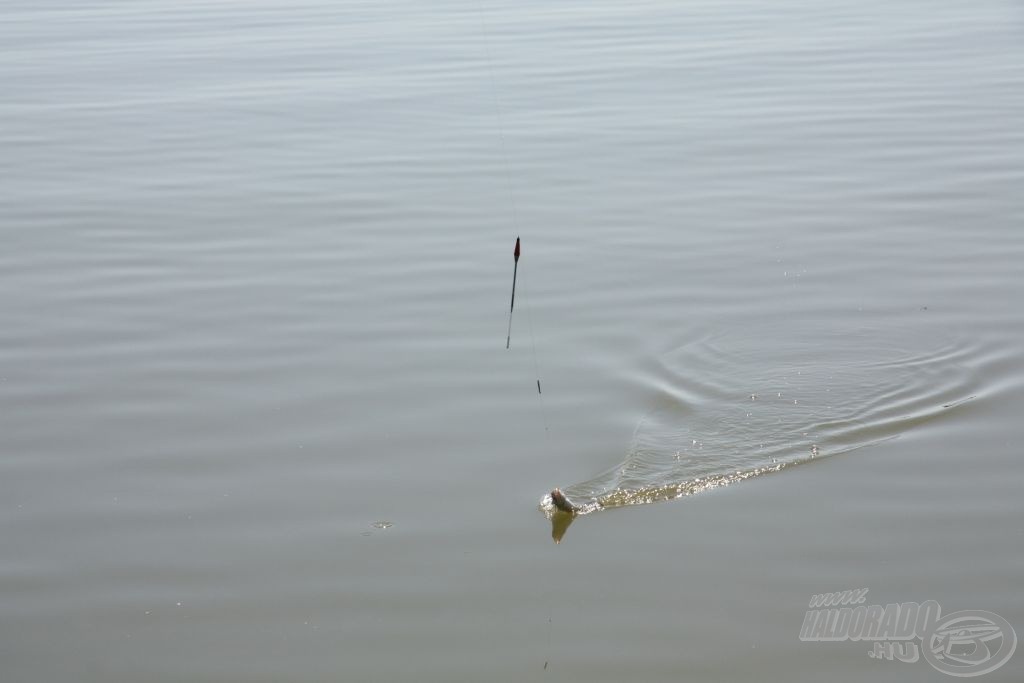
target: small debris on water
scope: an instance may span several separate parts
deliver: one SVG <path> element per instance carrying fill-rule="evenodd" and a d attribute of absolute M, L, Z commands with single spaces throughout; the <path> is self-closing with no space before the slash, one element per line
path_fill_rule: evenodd
<path fill-rule="evenodd" d="M 376 529 L 382 529 L 380 530 L 391 528 L 393 525 L 393 523 L 386 521 L 375 521 L 371 526 Z"/>

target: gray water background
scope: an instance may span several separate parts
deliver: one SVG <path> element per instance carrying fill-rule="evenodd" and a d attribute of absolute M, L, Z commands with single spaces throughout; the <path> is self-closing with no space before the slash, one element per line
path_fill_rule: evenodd
<path fill-rule="evenodd" d="M 1023 632 L 1024 408 L 1024 8 L 1014 1 L 567 2 L 11 2 L 0 11 L 0 679 L 14 683 L 73 681 L 932 681 L 945 678 L 928 665 L 870 660 L 867 643 L 800 643 L 797 636 L 811 594 L 866 586 L 869 603 L 939 600 L 945 610 L 989 609 Z M 602 512 L 578 520 L 559 546 L 536 503 L 548 489 L 581 482 L 625 460 L 646 415 L 684 431 L 691 421 L 729 422 L 722 406 L 756 392 L 757 355 L 732 363 L 737 347 L 776 358 L 798 339 L 898 330 L 906 359 L 928 359 L 928 373 L 907 384 L 905 399 L 925 404 L 936 386 L 970 401 L 861 449 L 672 502 Z M 847 406 L 893 401 L 887 374 L 869 373 L 842 383 Z M 807 344 L 799 360 L 818 369 L 872 362 L 850 345 Z M 514 236 L 524 238 L 511 350 L 504 349 Z M 984 681 L 1020 681 L 1020 654 Z M 669 455 L 671 431 L 655 433 Z"/>

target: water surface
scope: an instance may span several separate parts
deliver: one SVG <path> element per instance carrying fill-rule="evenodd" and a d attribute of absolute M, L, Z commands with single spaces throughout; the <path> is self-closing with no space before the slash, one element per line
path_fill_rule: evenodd
<path fill-rule="evenodd" d="M 5 247 L 0 253 L 0 678 L 6 681 L 425 681 L 936 680 L 931 666 L 871 660 L 863 643 L 801 644 L 797 636 L 811 594 L 866 586 L 876 603 L 938 600 L 946 610 L 989 609 L 1024 633 L 1020 539 L 1024 389 L 1024 238 L 1024 24 L 1019 3 L 1000 1 L 587 3 L 491 2 L 45 2 L 7 2 L 0 28 L 0 223 Z M 644 486 L 804 459 L 815 445 L 824 458 L 664 504 L 628 506 L 582 517 L 556 546 L 537 497 L 645 458 Z M 511 350 L 504 350 L 514 238 L 523 237 Z M 1024 674 L 1019 655 L 985 681 L 1018 681 Z"/>

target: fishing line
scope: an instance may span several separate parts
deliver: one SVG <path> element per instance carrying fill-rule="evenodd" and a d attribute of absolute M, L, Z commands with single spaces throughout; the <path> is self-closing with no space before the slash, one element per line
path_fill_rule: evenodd
<path fill-rule="evenodd" d="M 494 59 L 491 49 L 491 36 L 487 26 L 485 9 L 481 3 L 478 8 L 480 18 L 479 22 L 484 38 L 485 63 L 491 92 L 491 97 L 496 119 L 500 144 L 500 154 L 505 184 L 511 210 L 511 223 L 516 234 L 514 256 L 514 273 L 506 349 L 510 348 L 512 317 L 514 306 L 517 273 L 520 254 L 520 225 L 518 204 L 509 157 L 504 117 L 504 109 L 498 88 L 494 65 Z M 547 451 L 549 427 L 540 377 L 539 363 L 532 317 L 532 311 L 528 294 L 524 291 L 521 298 L 525 300 L 525 304 L 530 332 L 533 362 L 545 439 L 545 448 Z"/>
<path fill-rule="evenodd" d="M 514 252 L 514 265 L 513 282 L 506 347 L 510 349 L 512 317 L 514 308 L 516 281 L 521 250 L 520 244 L 519 211 L 507 146 L 502 102 L 499 93 L 490 43 L 491 37 L 487 27 L 485 9 L 482 2 L 478 7 L 481 28 L 484 38 L 486 65 L 497 123 L 500 143 L 500 153 L 511 211 L 511 222 L 516 236 Z M 532 310 L 528 291 L 523 291 L 522 296 L 526 309 L 531 341 L 532 355 L 541 417 L 544 428 L 543 449 L 550 456 L 549 428 L 541 381 L 540 367 L 532 318 Z M 542 671 L 546 672 L 551 659 L 553 618 L 552 614 L 551 585 L 546 585 L 544 602 L 548 611 L 545 658 Z"/>
<path fill-rule="evenodd" d="M 514 228 L 518 228 L 519 223 L 518 214 L 518 206 L 512 182 L 512 176 L 508 158 L 504 121 L 503 106 L 498 92 L 497 81 L 494 70 L 494 61 L 490 46 L 491 37 L 487 27 L 484 8 L 482 3 L 478 8 L 481 29 L 484 36 L 485 63 L 489 80 L 492 102 L 497 121 L 505 183 L 512 214 L 512 223 Z"/>
<path fill-rule="evenodd" d="M 545 436 L 545 446 L 547 449 L 548 443 L 548 439 L 549 427 L 543 393 L 540 379 L 541 375 L 533 324 L 532 317 L 532 308 L 530 304 L 530 300 L 528 288 L 525 288 L 522 294 L 526 310 L 531 340 L 532 354 L 536 380 L 536 384 Z"/>

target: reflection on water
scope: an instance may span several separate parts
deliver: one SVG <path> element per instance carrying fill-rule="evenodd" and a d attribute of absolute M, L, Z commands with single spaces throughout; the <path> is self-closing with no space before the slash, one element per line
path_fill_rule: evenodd
<path fill-rule="evenodd" d="M 548 494 L 545 500 L 542 500 L 542 505 L 546 515 L 551 523 L 551 535 L 553 540 L 556 544 L 560 543 L 568 529 L 574 520 L 577 513 L 573 510 L 563 510 L 551 505 L 550 498 L 552 494 Z"/>

